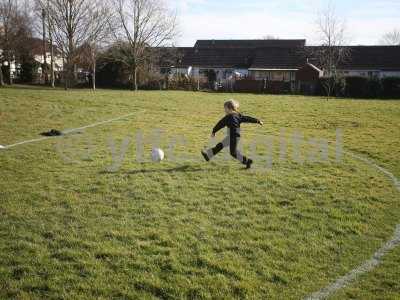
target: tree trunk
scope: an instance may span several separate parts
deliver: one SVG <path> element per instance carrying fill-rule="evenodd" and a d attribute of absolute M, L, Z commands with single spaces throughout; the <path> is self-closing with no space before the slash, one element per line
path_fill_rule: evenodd
<path fill-rule="evenodd" d="M 13 84 L 12 71 L 11 64 L 12 64 L 11 60 L 11 56 L 9 54 L 8 56 L 8 63 L 9 79 L 9 84 L 11 85 Z"/>
<path fill-rule="evenodd" d="M 0 87 L 4 86 L 3 74 L 2 69 L 2 65 L 0 62 Z"/>
<path fill-rule="evenodd" d="M 75 73 L 75 69 L 76 65 L 73 62 L 71 58 L 72 57 L 67 56 L 65 68 L 65 73 L 64 71 L 65 77 L 65 86 L 64 84 L 65 90 L 67 90 L 73 86 L 74 79 Z"/>
<path fill-rule="evenodd" d="M 96 47 L 94 43 L 92 43 L 90 48 L 91 52 L 90 55 L 91 53 L 92 71 L 92 77 L 91 75 L 92 83 L 92 88 L 94 92 L 96 89 Z"/>
<path fill-rule="evenodd" d="M 50 38 L 50 44 L 51 42 L 50 49 L 50 53 L 51 57 L 50 59 L 51 67 L 50 65 L 51 77 L 51 87 L 54 88 L 55 86 L 55 81 L 54 64 L 54 50 L 52 38 Z"/>
<path fill-rule="evenodd" d="M 133 91 L 137 91 L 138 90 L 137 81 L 137 67 L 138 66 L 134 65 L 132 71 L 132 89 Z"/>
<path fill-rule="evenodd" d="M 42 73 L 45 85 L 46 84 L 48 83 L 47 61 L 46 44 L 46 28 L 45 24 L 46 16 L 46 12 L 44 8 L 42 11 L 42 40 L 43 54 L 42 52 L 43 58 L 43 64 Z"/>
<path fill-rule="evenodd" d="M 63 71 L 64 83 L 64 89 L 67 90 L 68 90 L 68 71 L 66 70 Z"/>
<path fill-rule="evenodd" d="M 49 15 L 48 14 L 47 17 L 47 22 L 49 38 L 50 50 L 50 65 L 51 63 L 50 70 L 50 83 L 52 88 L 56 87 L 55 86 L 55 80 L 54 61 L 54 54 L 53 35 L 53 30 L 52 21 Z M 47 0 L 47 13 L 49 14 L 49 8 L 50 2 L 51 1 Z"/>
<path fill-rule="evenodd" d="M 63 57 L 63 70 L 62 74 L 64 82 L 64 89 L 67 90 L 68 90 L 68 75 L 69 71 L 68 68 L 69 70 L 68 60 L 66 63 L 64 58 Z"/>
<path fill-rule="evenodd" d="M 94 92 L 96 89 L 96 61 L 94 56 L 93 59 L 93 66 L 92 81 L 92 86 Z"/>
<path fill-rule="evenodd" d="M 73 64 L 73 66 L 71 70 L 71 78 L 73 78 L 74 82 L 73 84 L 75 84 L 73 85 L 77 84 L 78 80 L 78 77 L 77 64 Z"/>

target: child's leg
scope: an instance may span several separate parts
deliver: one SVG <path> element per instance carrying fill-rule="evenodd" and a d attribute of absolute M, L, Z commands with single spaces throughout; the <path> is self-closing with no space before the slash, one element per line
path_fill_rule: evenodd
<path fill-rule="evenodd" d="M 249 160 L 246 156 L 242 155 L 242 153 L 237 149 L 240 139 L 237 135 L 232 133 L 231 135 L 230 133 L 230 154 L 239 161 L 243 164 L 247 165 L 247 164 Z"/>
<path fill-rule="evenodd" d="M 229 137 L 227 136 L 219 143 L 214 147 L 207 150 L 206 151 L 207 157 L 210 159 L 220 152 L 221 150 L 229 145 Z"/>

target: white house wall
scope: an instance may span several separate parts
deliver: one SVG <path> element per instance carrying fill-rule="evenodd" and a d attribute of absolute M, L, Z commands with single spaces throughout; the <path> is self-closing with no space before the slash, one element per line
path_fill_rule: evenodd
<path fill-rule="evenodd" d="M 380 73 L 380 77 L 382 78 L 389 77 L 400 77 L 400 71 L 383 71 Z"/>
<path fill-rule="evenodd" d="M 294 81 L 296 77 L 296 71 L 292 70 L 263 70 L 234 69 L 235 68 L 220 68 L 198 67 L 194 67 L 190 68 L 173 68 L 173 74 L 187 74 L 194 77 L 204 77 L 204 72 L 211 69 L 215 71 L 217 76 L 217 81 L 224 80 L 228 78 L 232 73 L 237 72 L 246 76 L 250 75 L 252 77 L 259 80 L 263 79 L 276 80 L 290 81 Z M 376 77 L 380 78 L 391 77 L 400 77 L 400 71 L 391 71 L 369 70 L 342 70 L 344 77 Z"/>
<path fill-rule="evenodd" d="M 391 71 L 371 70 L 344 70 L 343 72 L 345 77 L 376 77 L 380 78 L 391 77 L 400 77 L 400 71 Z"/>
<path fill-rule="evenodd" d="M 248 69 L 243 69 L 227 68 L 223 68 L 203 67 L 192 67 L 190 75 L 194 77 L 199 77 L 203 76 L 204 72 L 210 70 L 214 70 L 216 74 L 216 79 L 218 80 L 222 80 L 226 79 L 230 76 L 235 72 L 242 74 L 244 76 L 248 76 L 249 72 Z"/>
<path fill-rule="evenodd" d="M 54 56 L 54 67 L 56 71 L 62 71 L 63 69 L 63 61 L 62 57 L 57 55 L 58 56 Z M 35 55 L 34 58 L 35 61 L 41 64 L 45 63 L 44 62 L 43 55 Z M 50 64 L 51 60 L 51 55 L 49 51 L 46 55 L 47 56 L 46 60 L 47 64 Z"/>

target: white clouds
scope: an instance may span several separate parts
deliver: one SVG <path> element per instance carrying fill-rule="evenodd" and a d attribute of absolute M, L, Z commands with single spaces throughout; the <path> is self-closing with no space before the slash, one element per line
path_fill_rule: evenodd
<path fill-rule="evenodd" d="M 212 12 L 199 14 L 188 13 L 180 17 L 181 21 L 182 34 L 181 43 L 188 46 L 193 45 L 196 39 L 252 39 L 261 38 L 266 35 L 270 35 L 277 36 L 281 38 L 303 38 L 312 39 L 314 30 L 313 25 L 313 20 L 303 13 L 293 13 L 287 14 L 285 19 L 279 16 L 261 10 L 261 11 L 225 14 L 216 12 Z"/>
<path fill-rule="evenodd" d="M 184 13 L 193 5 L 203 4 L 207 1 L 203 0 L 170 0 L 171 3 L 179 12 Z"/>
<path fill-rule="evenodd" d="M 318 12 L 326 0 L 295 0 L 267 1 L 256 0 L 252 1 L 236 1 L 218 0 L 220 2 L 204 0 L 167 0 L 173 2 L 179 14 L 181 36 L 179 40 L 179 45 L 186 46 L 192 46 L 197 39 L 244 39 L 261 38 L 266 35 L 273 35 L 282 38 L 305 38 L 311 43 L 316 42 L 315 25 L 315 20 Z M 400 1 L 396 0 L 370 1 L 364 0 L 363 5 L 357 5 L 356 1 L 337 1 L 337 13 L 345 18 L 352 44 L 375 44 L 385 32 L 389 31 L 395 27 L 399 27 L 398 14 L 400 10 Z"/>

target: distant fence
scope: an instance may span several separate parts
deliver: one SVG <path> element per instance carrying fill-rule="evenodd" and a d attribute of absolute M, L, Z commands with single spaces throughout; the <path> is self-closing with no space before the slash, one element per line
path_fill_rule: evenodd
<path fill-rule="evenodd" d="M 238 80 L 234 82 L 233 88 L 235 92 L 250 92 L 259 93 L 263 92 L 264 88 L 264 81 L 260 80 L 256 80 L 245 79 L 241 80 Z"/>
<path fill-rule="evenodd" d="M 378 78 L 352 77 L 348 77 L 336 84 L 333 95 L 338 97 L 361 98 L 369 98 L 400 99 L 400 78 L 394 77 L 389 77 L 380 79 Z M 243 80 L 237 80 L 233 86 L 233 91 L 238 92 L 263 93 L 268 94 L 297 94 L 306 95 L 325 96 L 325 91 L 322 85 L 322 81 L 327 79 L 322 79 L 312 82 L 287 82 L 279 81 L 257 80 L 245 79 Z"/>
<path fill-rule="evenodd" d="M 323 79 L 311 82 L 291 81 L 293 82 L 274 81 L 249 79 L 229 80 L 224 80 L 213 82 L 208 81 L 207 78 L 182 78 L 178 79 L 156 81 L 148 83 L 140 88 L 144 89 L 156 89 L 185 90 L 192 91 L 205 90 L 223 92 L 238 92 L 253 93 L 276 94 L 296 94 L 307 95 L 324 96 L 325 94 L 322 84 Z M 349 77 L 336 84 L 333 94 L 334 96 L 356 98 L 385 98 L 400 99 L 400 78 L 385 78 L 381 79 L 377 78 Z"/>
<path fill-rule="evenodd" d="M 260 80 L 246 79 L 241 80 L 237 80 L 234 84 L 234 91 L 237 92 L 263 93 L 274 94 L 289 94 L 294 92 L 294 83 L 289 82 L 277 81 Z"/>

